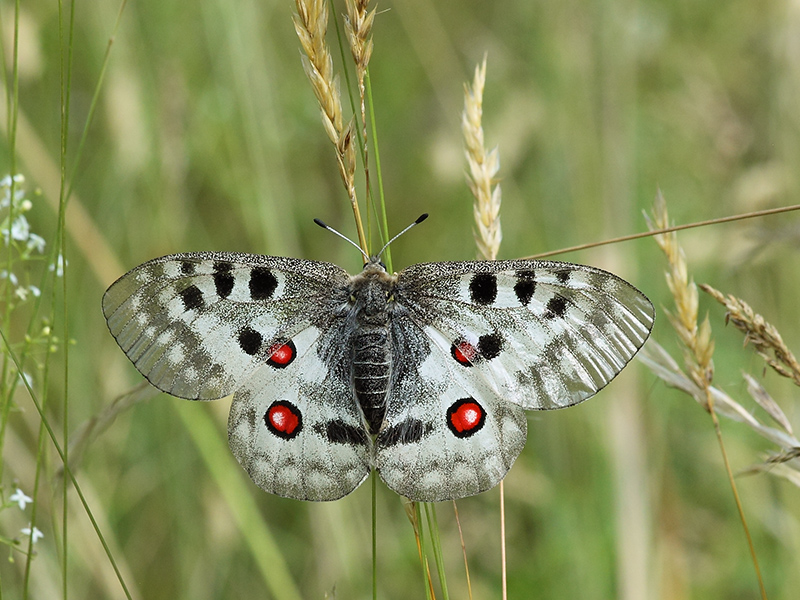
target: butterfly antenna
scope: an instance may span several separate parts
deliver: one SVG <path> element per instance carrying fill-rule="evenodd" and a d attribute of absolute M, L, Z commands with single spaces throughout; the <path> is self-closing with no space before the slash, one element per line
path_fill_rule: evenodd
<path fill-rule="evenodd" d="M 412 223 L 404 229 L 389 240 L 378 253 L 377 256 L 380 257 L 389 245 L 398 238 L 404 234 L 410 229 L 424 221 L 429 216 L 428 213 L 423 213 Z"/>
<path fill-rule="evenodd" d="M 325 223 L 318 218 L 314 218 L 314 222 L 319 226 L 333 233 L 351 244 L 358 249 L 360 253 L 364 256 L 366 262 L 369 262 L 370 258 L 363 250 L 360 246 L 350 239 Z"/>

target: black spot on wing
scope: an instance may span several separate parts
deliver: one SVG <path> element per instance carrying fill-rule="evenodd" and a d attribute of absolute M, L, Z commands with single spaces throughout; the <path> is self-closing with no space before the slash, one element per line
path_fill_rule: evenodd
<path fill-rule="evenodd" d="M 194 274 L 196 265 L 194 262 L 186 260 L 181 261 L 181 273 L 184 275 L 190 275 Z"/>
<path fill-rule="evenodd" d="M 473 277 L 469 285 L 470 293 L 472 301 L 481 305 L 487 305 L 491 304 L 495 301 L 497 294 L 497 280 L 495 275 L 491 273 L 476 273 Z"/>
<path fill-rule="evenodd" d="M 366 445 L 368 442 L 367 432 L 362 428 L 350 425 L 339 419 L 327 422 L 325 429 L 325 436 L 331 443 L 353 445 Z"/>
<path fill-rule="evenodd" d="M 217 294 L 223 299 L 228 297 L 232 292 L 234 285 L 234 278 L 231 272 L 232 268 L 232 264 L 227 262 L 219 261 L 214 262 L 214 271 L 213 278 Z"/>
<path fill-rule="evenodd" d="M 380 446 L 385 448 L 400 444 L 407 444 L 419 442 L 423 437 L 431 432 L 433 428 L 432 424 L 426 424 L 419 420 L 413 418 L 409 418 L 401 422 L 382 431 L 379 435 L 377 441 Z"/>
<path fill-rule="evenodd" d="M 564 270 L 556 272 L 556 277 L 558 281 L 562 284 L 566 284 L 568 283 L 570 278 L 571 272 L 566 270 Z"/>
<path fill-rule="evenodd" d="M 527 306 L 535 293 L 536 286 L 535 275 L 535 271 L 519 271 L 515 274 L 518 280 L 514 287 L 514 291 L 518 299 L 523 306 Z"/>
<path fill-rule="evenodd" d="M 254 267 L 251 272 L 249 284 L 250 293 L 252 300 L 260 301 L 269 300 L 277 288 L 278 282 L 274 274 L 267 267 Z"/>
<path fill-rule="evenodd" d="M 225 299 L 231 294 L 234 286 L 234 276 L 230 273 L 214 273 L 213 278 L 216 291 L 219 297 Z"/>
<path fill-rule="evenodd" d="M 262 335 L 257 331 L 249 327 L 245 327 L 238 332 L 238 343 L 243 352 L 249 355 L 253 356 L 260 350 L 263 340 Z"/>
<path fill-rule="evenodd" d="M 503 347 L 503 338 L 498 332 L 493 333 L 480 336 L 478 342 L 478 349 L 482 357 L 488 360 L 496 358 L 500 353 Z"/>
<path fill-rule="evenodd" d="M 200 289 L 193 285 L 192 285 L 182 290 L 179 294 L 183 302 L 185 311 L 200 309 L 203 308 L 204 304 L 203 294 Z"/>
<path fill-rule="evenodd" d="M 565 316 L 568 304 L 567 299 L 562 296 L 556 295 L 549 300 L 547 304 L 547 311 L 544 315 L 549 318 L 556 318 L 554 317 L 562 318 Z"/>

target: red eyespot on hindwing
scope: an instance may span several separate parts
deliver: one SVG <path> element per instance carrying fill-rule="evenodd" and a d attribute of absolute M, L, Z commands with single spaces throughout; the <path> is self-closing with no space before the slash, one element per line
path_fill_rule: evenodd
<path fill-rule="evenodd" d="M 284 368 L 293 362 L 296 357 L 296 348 L 294 344 L 291 340 L 273 343 L 268 352 L 269 357 L 267 361 L 271 366 L 278 368 Z"/>
<path fill-rule="evenodd" d="M 466 438 L 478 432 L 483 426 L 485 422 L 486 412 L 474 398 L 464 398 L 457 401 L 448 408 L 447 413 L 447 425 L 451 432 L 457 437 L 462 438 Z"/>
<path fill-rule="evenodd" d="M 264 415 L 264 420 L 267 427 L 270 432 L 283 439 L 293 439 L 302 429 L 302 415 L 299 409 L 289 401 L 280 400 L 272 403 Z"/>
<path fill-rule="evenodd" d="M 479 357 L 478 349 L 472 344 L 465 340 L 454 342 L 451 348 L 451 354 L 458 363 L 467 366 L 471 366 L 476 362 Z"/>

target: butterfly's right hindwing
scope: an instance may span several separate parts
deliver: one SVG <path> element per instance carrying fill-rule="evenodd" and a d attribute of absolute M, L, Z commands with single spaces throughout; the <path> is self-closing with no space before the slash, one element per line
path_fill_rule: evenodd
<path fill-rule="evenodd" d="M 266 364 L 257 369 L 237 392 L 231 407 L 228 426 L 229 444 L 234 455 L 256 484 L 267 492 L 296 499 L 320 501 L 334 500 L 349 494 L 366 478 L 371 469 L 372 444 L 351 389 L 349 371 L 346 361 L 348 356 L 346 321 L 342 320 L 326 327 L 324 333 L 312 325 L 292 339 L 292 351 L 296 353 L 287 365 Z"/>
<path fill-rule="evenodd" d="M 188 253 L 167 256 L 144 263 L 117 280 L 103 296 L 103 310 L 111 332 L 124 352 L 142 374 L 156 387 L 175 396 L 191 399 L 212 400 L 232 393 L 254 369 L 268 361 L 272 350 L 307 327 L 328 317 L 347 288 L 349 277 L 343 269 L 328 263 L 234 253 Z"/>

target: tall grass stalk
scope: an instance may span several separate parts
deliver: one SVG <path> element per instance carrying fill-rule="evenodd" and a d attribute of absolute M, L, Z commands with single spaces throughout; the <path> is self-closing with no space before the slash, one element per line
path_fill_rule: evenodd
<path fill-rule="evenodd" d="M 675 302 L 675 312 L 665 312 L 684 347 L 684 363 L 694 384 L 700 389 L 705 400 L 703 406 L 711 418 L 726 472 L 750 553 L 762 600 L 767 597 L 757 556 L 723 439 L 717 414 L 711 384 L 714 373 L 712 358 L 714 347 L 710 323 L 707 315 L 699 327 L 697 322 L 698 304 L 697 287 L 690 278 L 684 252 L 677 242 L 677 233 L 672 233 L 653 236 L 666 257 L 668 268 L 666 275 L 667 284 Z M 669 218 L 664 198 L 659 189 L 653 207 L 653 217 L 646 218 L 651 229 L 664 229 L 669 227 Z"/>
<path fill-rule="evenodd" d="M 500 165 L 498 148 L 488 151 L 485 147 L 482 122 L 483 106 L 483 95 L 486 77 L 487 56 L 475 69 L 472 83 L 464 85 L 464 106 L 461 119 L 466 159 L 468 167 L 466 179 L 474 198 L 473 207 L 473 216 L 475 223 L 474 237 L 479 257 L 485 260 L 496 260 L 502 239 L 502 231 L 500 223 L 501 188 L 498 182 L 498 176 Z M 508 592 L 507 577 L 505 515 L 505 485 L 502 479 L 499 485 L 500 509 L 501 585 L 501 597 L 505 600 Z M 468 566 L 467 568 L 467 582 L 469 587 Z"/>

